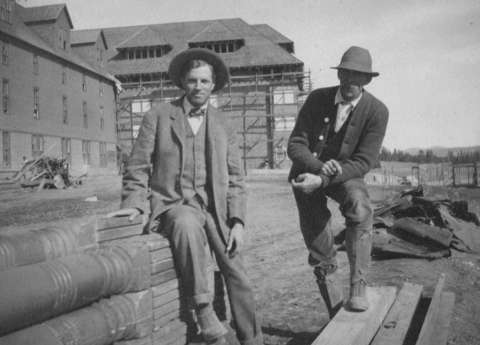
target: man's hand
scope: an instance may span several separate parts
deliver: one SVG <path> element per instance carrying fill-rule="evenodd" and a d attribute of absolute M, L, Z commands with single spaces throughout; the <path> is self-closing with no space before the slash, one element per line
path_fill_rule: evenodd
<path fill-rule="evenodd" d="M 309 194 L 313 192 L 322 186 L 322 179 L 320 176 L 309 173 L 305 173 L 298 175 L 296 179 L 290 181 L 293 187 L 293 188 L 297 189 L 305 193 Z"/>
<path fill-rule="evenodd" d="M 128 221 L 132 221 L 138 216 L 142 214 L 140 210 L 136 208 L 125 208 L 117 211 L 111 212 L 105 216 L 110 218 L 117 217 L 127 217 L 128 215 Z M 143 216 L 142 221 L 142 225 L 146 225 L 146 218 L 147 217 Z"/>
<path fill-rule="evenodd" d="M 226 251 L 230 258 L 232 258 L 240 252 L 243 247 L 244 239 L 243 241 L 244 227 L 241 223 L 237 222 L 236 222 L 231 229 L 229 235 Z"/>
<path fill-rule="evenodd" d="M 324 163 L 324 164 L 321 169 L 322 174 L 326 175 L 327 176 L 341 175 L 342 173 L 342 168 L 339 162 L 335 160 L 331 159 Z"/>

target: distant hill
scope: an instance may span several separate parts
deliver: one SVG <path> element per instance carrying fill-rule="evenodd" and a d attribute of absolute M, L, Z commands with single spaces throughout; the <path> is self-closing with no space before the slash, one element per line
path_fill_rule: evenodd
<path fill-rule="evenodd" d="M 460 152 L 475 152 L 479 151 L 480 153 L 480 145 L 476 145 L 478 146 L 462 147 L 446 147 L 436 146 L 428 148 L 410 148 L 405 150 L 401 150 L 403 151 L 410 154 L 415 155 L 421 150 L 432 150 L 434 154 L 438 157 L 443 157 L 447 156 L 449 151 L 454 152 L 452 153 L 456 154 Z"/>

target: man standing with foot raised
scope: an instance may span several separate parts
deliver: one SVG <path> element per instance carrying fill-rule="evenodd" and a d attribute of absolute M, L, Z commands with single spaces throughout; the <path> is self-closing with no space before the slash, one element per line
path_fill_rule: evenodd
<path fill-rule="evenodd" d="M 376 163 L 385 133 L 388 119 L 388 110 L 384 104 L 363 88 L 379 73 L 372 71 L 372 61 L 369 51 L 363 48 L 354 46 L 345 51 L 339 64 L 336 68 L 340 86 L 317 89 L 310 94 L 299 113 L 297 121 L 288 142 L 288 154 L 293 163 L 289 176 L 293 189 L 299 213 L 301 230 L 309 252 L 308 261 L 313 268 L 321 293 L 332 318 L 343 302 L 342 286 L 335 274 L 337 266 L 334 238 L 330 225 L 331 214 L 327 206 L 327 196 L 339 203 L 341 212 L 346 221 L 346 248 L 350 266 L 350 295 L 347 301 L 347 308 L 353 311 L 363 311 L 368 309 L 369 305 L 366 293 L 366 275 L 370 260 L 373 213 L 366 186 L 363 177 Z"/>

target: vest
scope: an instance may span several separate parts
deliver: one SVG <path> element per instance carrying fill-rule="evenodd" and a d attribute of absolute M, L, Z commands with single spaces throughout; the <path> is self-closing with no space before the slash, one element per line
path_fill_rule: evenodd
<path fill-rule="evenodd" d="M 184 124 L 185 130 L 185 138 L 183 151 L 184 157 L 184 164 L 183 173 L 181 179 L 181 183 L 183 194 L 184 201 L 192 200 L 197 194 L 206 206 L 208 206 L 209 199 L 207 189 L 206 151 L 206 117 L 204 119 L 196 135 L 194 134 L 188 121 L 188 116 L 185 116 Z"/>
<path fill-rule="evenodd" d="M 320 157 L 319 157 L 321 161 L 325 162 L 331 159 L 337 159 L 341 149 L 341 146 L 345 137 L 346 131 L 352 115 L 352 111 L 347 119 L 343 124 L 339 131 L 335 134 L 335 126 L 333 125 L 330 126 L 326 141 L 325 146 Z"/>

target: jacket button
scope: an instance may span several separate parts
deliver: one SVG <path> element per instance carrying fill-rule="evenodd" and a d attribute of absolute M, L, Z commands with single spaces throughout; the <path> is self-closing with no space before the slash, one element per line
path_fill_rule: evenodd
<path fill-rule="evenodd" d="M 317 158 L 318 157 L 318 153 L 317 152 L 313 152 L 313 157 Z"/>
<path fill-rule="evenodd" d="M 325 140 L 324 139 L 324 137 L 325 136 L 321 135 L 317 138 L 321 141 Z"/>
<path fill-rule="evenodd" d="M 325 117 L 324 120 L 325 123 L 329 123 L 330 119 L 327 117 Z"/>

